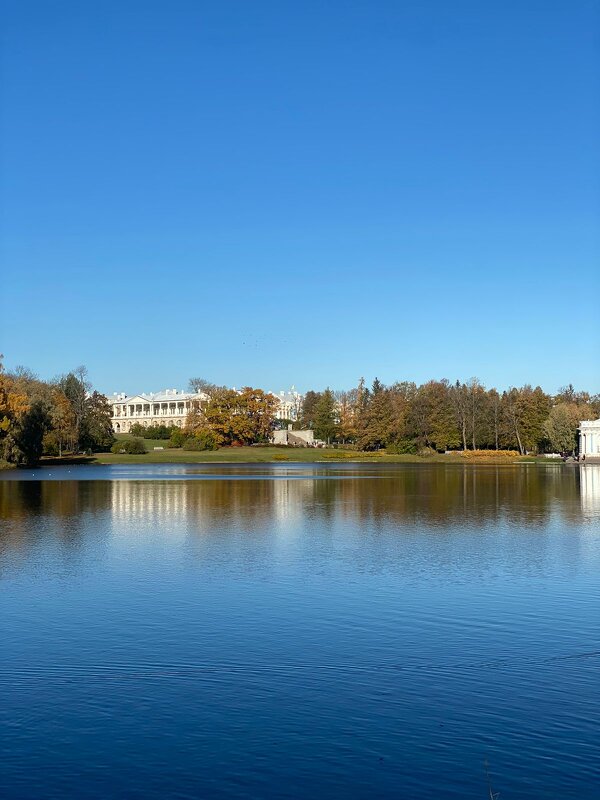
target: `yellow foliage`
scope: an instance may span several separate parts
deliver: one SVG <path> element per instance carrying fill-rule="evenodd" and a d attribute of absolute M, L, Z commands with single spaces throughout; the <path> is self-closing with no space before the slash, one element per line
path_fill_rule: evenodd
<path fill-rule="evenodd" d="M 19 417 L 29 409 L 28 399 L 26 395 L 18 391 L 14 381 L 5 374 L 3 368 L 2 362 L 0 359 L 0 431 L 7 432 L 9 429 L 13 420 Z"/>
<path fill-rule="evenodd" d="M 319 458 L 330 459 L 340 459 L 338 460 L 349 459 L 354 460 L 366 458 L 375 458 L 381 455 L 381 453 L 374 451 L 367 451 L 332 450 L 328 451 L 319 451 Z"/>

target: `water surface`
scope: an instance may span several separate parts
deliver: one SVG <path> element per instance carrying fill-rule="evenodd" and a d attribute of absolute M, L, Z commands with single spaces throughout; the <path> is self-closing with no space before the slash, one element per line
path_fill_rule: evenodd
<path fill-rule="evenodd" d="M 486 798 L 488 790 L 483 763 L 487 758 L 494 788 L 502 798 L 597 798 L 600 779 L 600 467 L 559 465 L 470 466 L 362 464 L 159 465 L 63 468 L 0 473 L 0 796 L 9 798 L 322 797 Z"/>

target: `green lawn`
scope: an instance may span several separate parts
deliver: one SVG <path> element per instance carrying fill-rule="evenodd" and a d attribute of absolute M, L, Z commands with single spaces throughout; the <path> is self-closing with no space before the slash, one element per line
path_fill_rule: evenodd
<path fill-rule="evenodd" d="M 259 463 L 278 462 L 315 462 L 330 463 L 358 461 L 363 462 L 406 463 L 434 463 L 457 464 L 474 463 L 463 458 L 459 453 L 450 455 L 438 454 L 426 457 L 411 455 L 388 455 L 381 453 L 366 453 L 331 448 L 255 447 L 225 447 L 218 450 L 201 452 L 167 448 L 165 440 L 144 440 L 148 452 L 142 455 L 99 453 L 92 457 L 93 462 L 101 464 L 136 463 L 211 463 L 228 462 L 232 463 L 255 462 Z M 476 463 L 495 463 L 509 464 L 528 459 L 517 459 L 495 458 L 491 452 L 489 459 L 478 459 Z M 154 446 L 165 447 L 164 450 L 153 451 Z"/>
<path fill-rule="evenodd" d="M 75 464 L 175 463 L 275 463 L 288 462 L 325 463 L 354 462 L 466 464 L 514 464 L 520 462 L 555 463 L 541 457 L 530 456 L 511 458 L 495 457 L 492 450 L 488 458 L 464 459 L 459 452 L 449 455 L 437 454 L 424 457 L 413 455 L 397 455 L 381 453 L 368 453 L 330 448 L 301 448 L 268 446 L 252 447 L 225 447 L 215 451 L 199 452 L 167 447 L 168 440 L 144 440 L 147 453 L 139 455 L 100 453 L 89 456 L 66 456 L 62 458 L 42 458 L 42 465 Z M 13 466 L 0 460 L 0 470 Z M 126 434 L 121 434 L 116 438 L 123 439 L 133 438 Z M 153 447 L 163 447 L 163 450 L 154 450 Z"/>
<path fill-rule="evenodd" d="M 283 463 L 287 462 L 326 463 L 355 462 L 398 463 L 475 464 L 492 465 L 502 464 L 507 465 L 525 462 L 549 465 L 558 463 L 539 457 L 520 457 L 513 459 L 491 457 L 474 461 L 465 459 L 458 454 L 448 455 L 438 454 L 426 457 L 421 457 L 414 455 L 389 455 L 378 453 L 364 453 L 331 449 L 263 447 L 226 447 L 215 451 L 197 452 L 178 449 L 166 449 L 162 451 L 150 451 L 142 455 L 99 453 L 89 456 L 44 457 L 41 462 L 42 466 L 73 464 L 179 463 Z M 0 460 L 0 469 L 15 468 L 12 464 Z M 152 440 L 147 440 L 147 447 L 153 447 Z"/>
<path fill-rule="evenodd" d="M 308 448 L 248 447 L 227 447 L 214 451 L 188 451 L 180 449 L 166 449 L 162 451 L 152 451 L 152 440 L 146 440 L 147 453 L 143 455 L 136 455 L 101 453 L 95 455 L 95 462 L 103 464 L 124 463 L 194 463 L 217 462 L 256 462 L 299 461 L 306 462 L 338 460 L 331 458 L 328 454 L 340 455 L 343 451 Z M 383 460 L 382 457 L 365 456 L 361 458 L 361 453 L 355 453 L 356 458 L 362 460 Z M 340 459 L 347 460 L 342 455 Z M 399 460 L 403 457 L 394 457 Z M 407 458 L 412 461 L 412 456 Z"/>

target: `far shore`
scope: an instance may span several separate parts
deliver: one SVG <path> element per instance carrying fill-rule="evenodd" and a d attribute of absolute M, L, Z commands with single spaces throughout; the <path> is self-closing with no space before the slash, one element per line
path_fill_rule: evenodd
<path fill-rule="evenodd" d="M 66 465 L 154 464 L 235 463 L 317 463 L 321 464 L 358 463 L 488 465 L 506 465 L 524 463 L 531 463 L 561 465 L 562 459 L 551 459 L 539 456 L 508 456 L 496 455 L 493 450 L 487 455 L 474 458 L 460 451 L 450 454 L 435 454 L 424 456 L 409 454 L 387 454 L 383 452 L 369 452 L 353 451 L 330 448 L 293 448 L 262 446 L 224 447 L 214 451 L 189 451 L 178 448 L 166 448 L 162 450 L 149 449 L 146 453 L 137 455 L 105 453 L 97 453 L 88 456 L 84 455 L 42 458 L 39 467 Z M 0 470 L 13 467 L 9 464 L 0 460 Z"/>

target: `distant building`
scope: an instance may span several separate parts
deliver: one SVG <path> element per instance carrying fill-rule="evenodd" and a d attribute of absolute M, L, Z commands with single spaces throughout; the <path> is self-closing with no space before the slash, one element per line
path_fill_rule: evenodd
<path fill-rule="evenodd" d="M 275 413 L 276 419 L 283 420 L 297 421 L 300 417 L 304 396 L 297 392 L 293 385 L 289 391 L 269 392 L 277 399 L 278 403 Z"/>
<path fill-rule="evenodd" d="M 317 446 L 321 443 L 314 439 L 314 430 L 298 430 L 284 429 L 273 431 L 272 443 L 278 445 L 287 445 L 305 447 L 312 447 Z"/>
<path fill-rule="evenodd" d="M 590 420 L 580 422 L 579 433 L 579 454 L 580 458 L 600 460 L 600 419 L 594 421 Z"/>
<path fill-rule="evenodd" d="M 179 391 L 175 389 L 168 389 L 157 393 L 143 393 L 138 395 L 130 396 L 123 394 L 114 394 L 109 401 L 112 408 L 112 426 L 115 433 L 125 433 L 130 431 L 131 425 L 138 423 L 145 427 L 160 425 L 183 427 L 186 417 L 193 405 L 194 401 L 208 401 L 208 395 L 201 393 Z"/>

